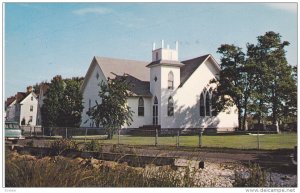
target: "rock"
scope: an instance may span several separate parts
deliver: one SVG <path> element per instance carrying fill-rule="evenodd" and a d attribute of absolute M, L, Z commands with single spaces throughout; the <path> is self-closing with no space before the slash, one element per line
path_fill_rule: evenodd
<path fill-rule="evenodd" d="M 197 169 L 199 168 L 199 161 L 191 160 L 184 159 L 178 158 L 179 159 L 175 159 L 174 164 L 174 166 L 179 167 L 187 167 Z"/>

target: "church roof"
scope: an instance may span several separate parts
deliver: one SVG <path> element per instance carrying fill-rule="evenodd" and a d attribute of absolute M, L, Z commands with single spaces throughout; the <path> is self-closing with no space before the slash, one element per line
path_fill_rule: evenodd
<path fill-rule="evenodd" d="M 208 54 L 199 57 L 188 60 L 183 61 L 181 62 L 185 65 L 180 68 L 180 83 L 179 87 L 181 87 L 193 73 L 201 64 L 211 56 L 212 55 Z"/>
<path fill-rule="evenodd" d="M 181 66 L 185 65 L 179 62 L 180 61 L 165 60 L 157 60 L 159 61 L 154 61 L 148 64 L 146 67 L 151 67 L 159 65 L 175 66 Z"/>
<path fill-rule="evenodd" d="M 149 81 L 150 77 L 150 73 L 149 69 L 144 67 L 149 63 L 146 62 L 133 60 L 119 59 L 110 58 L 104 57 L 95 57 L 95 58 L 97 62 L 100 66 L 106 78 L 114 78 L 116 74 L 117 75 L 120 75 L 127 74 L 137 78 L 143 81 Z"/>
<path fill-rule="evenodd" d="M 132 96 L 139 96 L 152 97 L 152 95 L 150 91 L 150 82 L 148 81 L 144 81 L 140 80 L 137 78 L 127 74 L 126 74 L 122 77 L 125 77 L 125 80 L 130 84 L 130 88 L 129 91 L 131 92 Z"/>

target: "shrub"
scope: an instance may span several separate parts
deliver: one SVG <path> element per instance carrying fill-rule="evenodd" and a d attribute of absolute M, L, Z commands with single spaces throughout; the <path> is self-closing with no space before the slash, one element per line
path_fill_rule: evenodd
<path fill-rule="evenodd" d="M 266 172 L 263 170 L 261 168 L 258 164 L 252 164 L 254 165 L 250 165 L 248 170 L 247 172 L 239 173 L 235 171 L 235 181 L 233 184 L 233 186 L 238 187 L 263 187 L 267 186 Z M 250 176 L 245 176 L 248 174 Z"/>
<path fill-rule="evenodd" d="M 85 150 L 90 151 L 100 151 L 102 150 L 101 143 L 100 145 L 99 141 L 95 140 L 91 140 L 90 142 L 85 144 Z"/>
<path fill-rule="evenodd" d="M 78 145 L 75 141 L 68 139 L 59 139 L 57 140 L 56 140 L 50 144 L 50 149 L 51 147 L 52 151 L 55 155 L 59 155 L 63 153 L 64 151 L 71 150 L 80 150 Z"/>
<path fill-rule="evenodd" d="M 34 147 L 34 141 L 32 139 L 31 141 L 29 141 L 25 144 L 30 147 Z"/>

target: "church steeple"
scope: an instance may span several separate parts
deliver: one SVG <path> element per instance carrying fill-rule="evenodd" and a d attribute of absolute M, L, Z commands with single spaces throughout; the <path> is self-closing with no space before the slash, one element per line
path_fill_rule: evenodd
<path fill-rule="evenodd" d="M 171 46 L 167 45 L 166 49 L 164 45 L 164 40 L 161 40 L 161 48 L 157 48 L 157 50 L 155 46 L 155 42 L 153 43 L 152 56 L 152 62 L 161 61 L 161 60 L 170 61 L 178 61 L 178 41 L 176 41 L 175 49 L 170 49 L 170 47 Z"/>

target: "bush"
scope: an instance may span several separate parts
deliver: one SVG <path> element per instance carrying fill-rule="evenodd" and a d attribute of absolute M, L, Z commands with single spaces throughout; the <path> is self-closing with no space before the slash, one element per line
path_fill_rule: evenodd
<path fill-rule="evenodd" d="M 243 172 L 241 173 L 235 172 L 235 181 L 233 184 L 233 186 L 238 187 L 266 187 L 267 185 L 266 172 L 263 170 L 261 168 L 258 164 L 253 164 L 255 165 L 250 165 L 248 170 L 247 172 Z M 249 176 L 246 175 L 248 174 Z"/>
<path fill-rule="evenodd" d="M 99 141 L 95 140 L 91 140 L 89 143 L 85 144 L 85 150 L 90 151 L 100 151 L 102 150 L 101 143 L 100 145 Z"/>
<path fill-rule="evenodd" d="M 59 155 L 63 153 L 64 151 L 71 150 L 80 150 L 78 145 L 75 141 L 68 139 L 59 139 L 57 140 L 56 140 L 50 144 L 50 149 L 51 147 L 52 151 L 55 155 Z"/>

